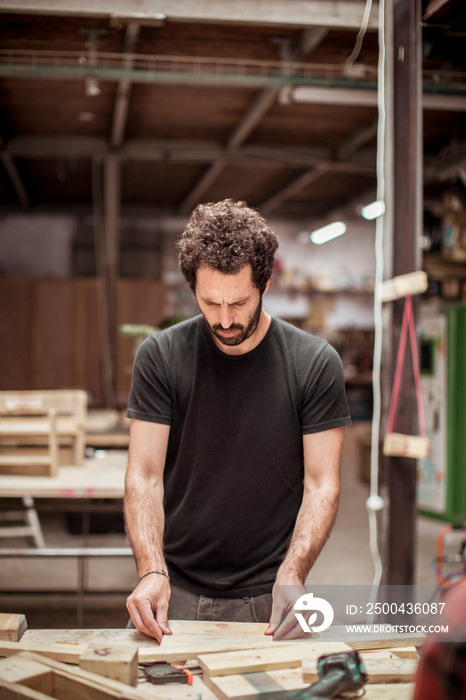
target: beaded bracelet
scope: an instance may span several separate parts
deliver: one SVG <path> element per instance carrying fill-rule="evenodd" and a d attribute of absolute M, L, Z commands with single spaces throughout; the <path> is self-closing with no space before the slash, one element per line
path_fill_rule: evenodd
<path fill-rule="evenodd" d="M 148 572 L 144 574 L 137 580 L 138 585 L 140 581 L 147 576 L 151 574 L 157 574 L 165 576 L 168 580 L 170 583 L 170 578 L 168 572 L 164 570 L 154 570 Z"/>

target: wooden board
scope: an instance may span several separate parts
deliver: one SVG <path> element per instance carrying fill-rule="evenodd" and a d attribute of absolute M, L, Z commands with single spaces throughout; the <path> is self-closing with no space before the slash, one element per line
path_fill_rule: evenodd
<path fill-rule="evenodd" d="M 419 655 L 418 654 L 418 649 L 414 646 L 410 646 L 406 647 L 394 648 L 388 650 L 400 658 L 413 659 L 418 659 Z"/>
<path fill-rule="evenodd" d="M 246 649 L 273 648 L 280 646 L 288 647 L 296 642 L 274 642 L 273 638 L 264 634 L 267 624 L 253 623 L 209 622 L 189 621 L 169 621 L 173 634 L 165 637 L 160 645 L 150 638 L 134 630 L 121 629 L 105 630 L 27 630 L 20 643 L 36 645 L 32 650 L 63 661 L 66 657 L 75 659 L 69 663 L 78 663 L 79 655 L 89 643 L 136 643 L 139 648 L 139 661 L 161 661 L 182 662 L 209 653 L 238 651 Z M 343 633 L 343 627 L 340 639 L 349 646 L 358 650 L 392 648 L 417 645 L 425 638 L 409 635 L 398 635 L 391 637 L 384 635 L 381 639 L 353 642 L 350 636 Z M 319 645 L 327 642 L 325 634 L 321 634 Z M 342 642 L 331 641 L 332 648 L 337 648 Z M 61 657 L 51 656 L 54 650 L 62 655 Z M 3 648 L 3 655 L 13 652 Z"/>
<path fill-rule="evenodd" d="M 258 647 L 272 647 L 279 643 L 264 634 L 268 624 L 232 622 L 195 622 L 174 620 L 169 623 L 174 634 L 165 636 L 161 644 L 135 630 L 29 630 L 23 638 L 21 645 L 29 645 L 28 650 L 71 663 L 77 663 L 86 646 L 92 643 L 114 643 L 121 644 L 136 643 L 139 649 L 139 661 L 160 661 L 181 662 L 191 659 L 196 659 L 199 655 L 221 651 L 225 652 Z M 0 655 L 15 652 L 0 644 Z M 59 653 L 60 657 L 54 655 L 55 650 Z"/>
<path fill-rule="evenodd" d="M 364 700 L 412 700 L 414 692 L 414 683 L 396 683 L 394 684 L 380 684 L 366 685 L 364 688 Z"/>
<path fill-rule="evenodd" d="M 0 656 L 7 656 L 17 653 L 20 649 L 34 652 L 50 658 L 69 663 L 79 663 L 79 657 L 90 643 L 123 644 L 134 643 L 138 645 L 140 662 L 168 661 L 173 662 L 182 662 L 186 660 L 195 659 L 201 654 L 250 648 L 267 647 L 271 648 L 276 644 L 271 637 L 263 635 L 268 624 L 248 623 L 170 621 L 173 634 L 165 637 L 160 645 L 153 639 L 142 634 L 136 630 L 125 629 L 105 630 L 28 630 L 19 644 L 3 642 L 0 646 Z"/>
<path fill-rule="evenodd" d="M 279 697 L 286 691 L 293 691 L 302 690 L 310 685 L 302 681 L 301 668 L 292 668 L 262 672 L 212 677 L 204 675 L 204 684 L 221 700 L 251 700 L 259 698 L 265 699 Z"/>
<path fill-rule="evenodd" d="M 22 652 L 29 652 L 34 653 L 43 657 L 52 659 L 60 662 L 78 664 L 80 656 L 85 652 L 87 645 L 83 644 L 81 645 L 77 644 L 73 645 L 61 644 L 47 644 L 35 643 L 31 644 L 22 640 L 19 642 L 8 642 L 4 641 L 0 642 L 0 657 L 10 658 Z"/>
<path fill-rule="evenodd" d="M 0 613 L 0 641 L 6 641 L 17 642 L 23 635 L 27 628 L 27 622 L 24 614 L 20 614 Z"/>
<path fill-rule="evenodd" d="M 288 642 L 276 647 L 261 648 L 230 652 L 213 653 L 199 656 L 197 661 L 205 673 L 210 676 L 222 676 L 300 667 L 303 659 L 312 659 L 315 665 L 317 659 L 321 654 L 342 652 L 352 650 L 348 645 L 340 643 L 309 642 Z"/>
<path fill-rule="evenodd" d="M 105 458 L 86 458 L 83 466 L 60 466 L 57 475 L 53 478 L 42 476 L 32 476 L 27 478 L 11 475 L 0 475 L 0 491 L 3 497 L 9 497 L 20 498 L 26 494 L 34 498 L 92 498 L 122 499 L 124 495 L 124 480 L 128 456 L 126 451 L 115 450 Z"/>
<path fill-rule="evenodd" d="M 383 634 L 379 637 L 375 637 L 372 633 L 365 638 L 361 635 L 356 635 L 346 632 L 346 627 L 343 625 L 333 627 L 320 634 L 319 637 L 322 641 L 338 640 L 347 644 L 357 651 L 364 651 L 374 649 L 387 649 L 407 647 L 419 646 L 425 641 L 426 636 L 422 634 L 401 633 L 395 634 Z"/>

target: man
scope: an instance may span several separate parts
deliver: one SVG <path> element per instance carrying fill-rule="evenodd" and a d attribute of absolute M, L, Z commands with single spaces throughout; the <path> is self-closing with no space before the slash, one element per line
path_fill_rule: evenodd
<path fill-rule="evenodd" d="M 276 601 L 274 613 L 272 591 L 302 586 L 334 523 L 339 497 L 339 465 L 345 425 L 350 424 L 340 359 L 327 343 L 271 316 L 262 309 L 262 297 L 269 285 L 279 241 L 264 219 L 242 202 L 226 201 L 196 207 L 179 242 L 179 266 L 196 297 L 201 315 L 151 336 L 141 345 L 134 364 L 132 386 L 127 415 L 132 419 L 125 501 L 125 519 L 140 578 L 126 605 L 136 629 L 159 640 L 169 633 L 168 616 L 172 619 L 206 619 L 271 622 L 265 633 L 272 634 L 280 623 L 284 605 Z"/>

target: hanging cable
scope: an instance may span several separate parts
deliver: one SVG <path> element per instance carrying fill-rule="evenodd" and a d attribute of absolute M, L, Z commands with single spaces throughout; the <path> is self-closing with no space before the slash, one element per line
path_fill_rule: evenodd
<path fill-rule="evenodd" d="M 363 40 L 366 33 L 369 21 L 370 14 L 372 7 L 372 0 L 366 0 L 366 4 L 361 25 L 358 33 L 356 39 L 355 46 L 351 54 L 346 61 L 346 65 L 352 65 L 357 59 L 359 55 L 362 45 Z"/>
<path fill-rule="evenodd" d="M 383 572 L 383 567 L 378 545 L 377 512 L 383 508 L 383 500 L 379 494 L 379 454 L 381 407 L 381 372 L 383 329 L 382 302 L 382 286 L 384 275 L 384 224 L 383 215 L 376 218 L 375 245 L 374 317 L 374 345 L 372 379 L 373 397 L 373 410 L 371 432 L 370 495 L 366 502 L 369 522 L 369 536 L 370 550 L 374 565 L 371 598 L 375 601 Z M 377 160 L 377 199 L 385 201 L 385 137 L 386 125 L 385 80 L 386 49 L 385 42 L 385 0 L 380 0 L 379 7 L 379 51 L 378 74 L 378 109 Z"/>

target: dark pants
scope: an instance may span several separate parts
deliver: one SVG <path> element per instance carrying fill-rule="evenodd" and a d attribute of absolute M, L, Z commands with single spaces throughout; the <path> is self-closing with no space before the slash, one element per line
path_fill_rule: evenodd
<path fill-rule="evenodd" d="M 168 615 L 169 620 L 191 620 L 245 622 L 255 622 L 268 623 L 272 612 L 272 594 L 265 594 L 240 598 L 213 598 L 202 595 L 195 594 L 175 584 L 171 584 L 171 594 Z M 130 619 L 128 628 L 135 628 Z"/>
<path fill-rule="evenodd" d="M 195 594 L 177 585 L 171 585 L 171 596 L 169 606 L 169 619 L 189 620 L 248 622 L 257 622 L 268 623 L 272 612 L 272 594 L 266 594 L 236 598 L 213 598 L 202 595 Z"/>

